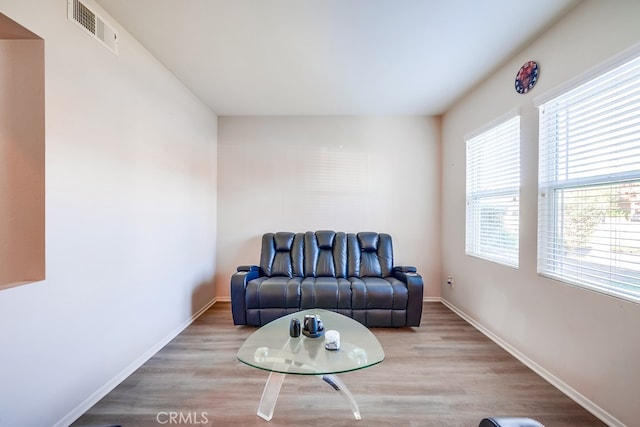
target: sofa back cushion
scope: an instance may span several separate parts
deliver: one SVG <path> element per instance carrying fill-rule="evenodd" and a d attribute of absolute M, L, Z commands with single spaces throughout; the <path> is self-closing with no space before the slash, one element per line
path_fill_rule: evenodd
<path fill-rule="evenodd" d="M 263 235 L 261 251 L 260 266 L 264 275 L 269 276 L 303 277 L 304 237 L 303 233 L 280 232 L 275 233 L 267 233 Z"/>
<path fill-rule="evenodd" d="M 366 232 L 362 232 L 355 234 L 351 233 L 347 235 L 348 267 L 348 277 L 386 277 L 391 276 L 393 265 L 393 256 L 392 241 L 390 235 L 384 233 Z"/>
<path fill-rule="evenodd" d="M 392 275 L 393 263 L 393 253 L 391 236 L 387 234 L 373 232 L 347 233 L 326 230 L 302 233 L 280 232 L 263 234 L 260 263 L 262 273 L 266 276 L 305 277 L 332 277 L 337 278 L 360 277 L 388 277 Z"/>
<path fill-rule="evenodd" d="M 304 277 L 325 277 L 346 278 L 347 270 L 347 241 L 345 233 L 326 230 L 312 232 L 306 232 L 304 242 Z"/>

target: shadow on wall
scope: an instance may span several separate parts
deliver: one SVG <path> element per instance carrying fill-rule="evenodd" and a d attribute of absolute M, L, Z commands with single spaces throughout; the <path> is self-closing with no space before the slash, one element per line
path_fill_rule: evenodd
<path fill-rule="evenodd" d="M 231 276 L 235 273 L 238 266 L 245 265 L 259 265 L 260 261 L 260 257 L 262 234 L 258 234 L 242 241 L 234 242 L 235 247 L 232 254 L 228 255 L 225 260 L 219 263 L 215 276 L 215 286 L 218 297 L 226 301 L 230 299 L 230 288 Z"/>
<path fill-rule="evenodd" d="M 191 304 L 191 315 L 193 319 L 205 307 L 211 304 L 215 297 L 216 293 L 216 289 L 213 275 L 207 279 L 199 283 L 192 291 Z"/>

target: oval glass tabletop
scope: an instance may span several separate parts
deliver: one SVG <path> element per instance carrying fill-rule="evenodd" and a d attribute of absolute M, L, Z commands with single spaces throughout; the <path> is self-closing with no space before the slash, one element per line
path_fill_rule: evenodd
<path fill-rule="evenodd" d="M 241 362 L 256 368 L 278 373 L 306 375 L 321 375 L 342 373 L 369 367 L 383 361 L 385 356 L 383 349 L 377 339 L 367 327 L 347 316 L 327 310 L 313 309 L 294 313 L 277 319 L 261 327 L 246 339 L 238 351 L 237 357 Z M 290 320 L 297 317 L 302 325 L 305 316 L 310 314 L 318 315 L 323 322 L 325 331 L 334 330 L 340 332 L 340 348 L 336 350 L 327 350 L 324 346 L 324 336 L 313 338 L 302 335 L 296 338 L 289 337 Z"/>

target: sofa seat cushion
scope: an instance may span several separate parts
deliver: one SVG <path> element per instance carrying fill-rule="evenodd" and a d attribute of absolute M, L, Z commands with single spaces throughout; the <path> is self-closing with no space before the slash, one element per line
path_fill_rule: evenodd
<path fill-rule="evenodd" d="M 245 297 L 246 311 L 246 323 L 249 325 L 259 326 L 286 315 L 299 311 L 300 297 L 300 284 L 303 278 L 297 277 L 290 278 L 283 276 L 276 276 L 272 277 L 262 276 L 247 282 Z"/>
<path fill-rule="evenodd" d="M 246 314 L 246 324 L 253 326 L 262 326 L 270 322 L 279 318 L 300 311 L 296 308 L 261 308 L 257 309 L 247 309 Z"/>
<path fill-rule="evenodd" d="M 407 326 L 407 310 L 375 309 L 360 309 L 358 310 L 352 310 L 352 318 L 357 321 L 368 327 L 400 327 Z"/>
<path fill-rule="evenodd" d="M 347 279 L 351 282 L 352 296 L 352 309 L 387 309 L 402 310 L 406 309 L 408 300 L 408 289 L 401 281 L 393 277 L 380 278 L 378 277 L 364 277 L 360 278 L 354 277 Z"/>
<path fill-rule="evenodd" d="M 344 315 L 351 316 L 351 299 L 352 295 L 351 288 L 351 284 L 347 279 L 331 277 L 308 277 L 303 279 L 301 286 L 301 300 L 300 309 L 303 310 L 317 308 L 335 311 Z"/>
<path fill-rule="evenodd" d="M 248 282 L 246 289 L 246 305 L 247 309 L 263 308 L 294 308 L 299 309 L 300 305 L 300 287 L 302 278 L 298 277 L 272 276 L 274 277 L 262 276 Z"/>
<path fill-rule="evenodd" d="M 376 277 L 350 277 L 352 293 L 352 318 L 370 327 L 398 327 L 406 325 L 407 317 L 408 289 L 402 282 L 393 277 L 380 278 Z"/>

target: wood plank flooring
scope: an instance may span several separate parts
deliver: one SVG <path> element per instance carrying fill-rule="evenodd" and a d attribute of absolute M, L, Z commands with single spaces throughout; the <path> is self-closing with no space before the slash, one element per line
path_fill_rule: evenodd
<path fill-rule="evenodd" d="M 600 426 L 604 424 L 491 341 L 441 303 L 425 303 L 421 328 L 372 329 L 385 350 L 386 360 L 376 366 L 340 376 L 358 401 L 363 420 L 355 421 L 345 400 L 328 385 L 316 377 L 287 375 L 272 420 L 268 423 L 257 416 L 256 411 L 268 373 L 240 363 L 235 357 L 238 347 L 256 328 L 233 326 L 229 303 L 217 303 L 177 337 L 75 422 L 74 426 L 117 424 L 128 427 L 192 425 L 205 426 L 254 426 L 265 427 L 288 426 L 463 426 L 476 427 L 484 416 L 525 416 L 537 419 L 547 427 Z"/>

